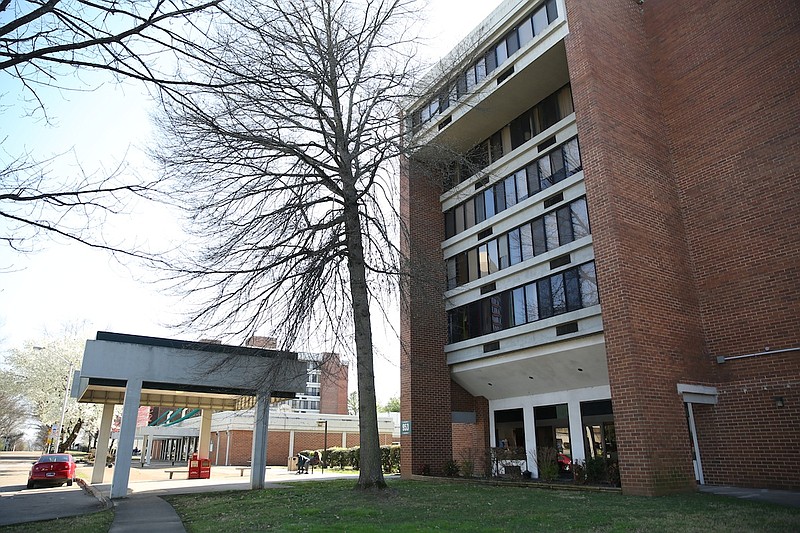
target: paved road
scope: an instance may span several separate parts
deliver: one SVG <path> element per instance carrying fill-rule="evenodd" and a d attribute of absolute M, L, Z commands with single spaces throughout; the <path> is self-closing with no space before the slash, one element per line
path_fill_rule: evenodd
<path fill-rule="evenodd" d="M 80 515 L 102 510 L 103 506 L 96 498 L 86 492 L 78 485 L 46 488 L 26 489 L 27 475 L 33 461 L 37 459 L 40 454 L 4 452 L 0 454 L 0 525 L 35 521 Z"/>

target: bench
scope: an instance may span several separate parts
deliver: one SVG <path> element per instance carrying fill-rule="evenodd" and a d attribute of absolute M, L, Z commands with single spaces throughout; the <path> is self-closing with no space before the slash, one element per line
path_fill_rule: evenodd
<path fill-rule="evenodd" d="M 169 479 L 172 480 L 175 473 L 186 473 L 188 476 L 188 468 L 174 468 L 172 469 L 168 469 L 164 470 L 164 472 L 169 474 Z"/>
<path fill-rule="evenodd" d="M 236 467 L 236 471 L 237 469 L 240 473 L 240 477 L 243 477 L 244 473 L 245 470 L 249 470 L 250 468 L 250 466 L 239 466 L 241 467 Z"/>

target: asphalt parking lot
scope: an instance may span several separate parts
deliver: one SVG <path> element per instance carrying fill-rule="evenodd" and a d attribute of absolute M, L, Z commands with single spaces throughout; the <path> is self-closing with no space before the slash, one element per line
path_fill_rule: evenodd
<path fill-rule="evenodd" d="M 38 453 L 22 453 L 4 452 L 0 457 L 0 525 L 28 522 L 86 514 L 104 509 L 103 504 L 96 498 L 82 489 L 79 485 L 30 489 L 26 489 L 27 476 L 32 463 L 39 457 Z"/>

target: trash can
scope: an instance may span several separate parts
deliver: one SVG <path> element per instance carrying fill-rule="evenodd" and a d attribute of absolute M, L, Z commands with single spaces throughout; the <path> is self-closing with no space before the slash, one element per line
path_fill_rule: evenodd
<path fill-rule="evenodd" d="M 298 463 L 298 457 L 296 456 L 292 456 L 288 458 L 288 471 L 291 472 L 295 472 L 297 471 Z"/>

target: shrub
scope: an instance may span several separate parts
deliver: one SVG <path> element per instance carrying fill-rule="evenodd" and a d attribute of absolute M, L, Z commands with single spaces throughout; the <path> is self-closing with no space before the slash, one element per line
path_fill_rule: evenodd
<path fill-rule="evenodd" d="M 458 462 L 452 459 L 451 459 L 444 463 L 443 472 L 444 476 L 449 477 L 457 477 L 459 473 L 460 468 Z"/>
<path fill-rule="evenodd" d="M 560 468 L 557 461 L 558 453 L 556 449 L 552 447 L 538 447 L 535 460 L 539 471 L 539 479 L 545 482 L 551 482 L 558 478 Z"/>

